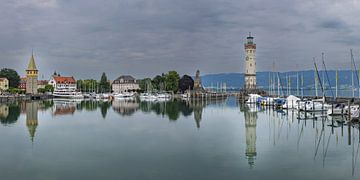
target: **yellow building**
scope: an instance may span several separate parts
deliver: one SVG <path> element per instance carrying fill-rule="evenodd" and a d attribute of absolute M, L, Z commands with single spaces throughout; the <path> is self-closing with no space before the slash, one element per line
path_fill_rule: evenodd
<path fill-rule="evenodd" d="M 7 78 L 0 78 L 0 92 L 3 91 L 5 91 L 9 89 L 9 82 Z"/>
<path fill-rule="evenodd" d="M 8 106 L 3 104 L 4 105 L 0 105 L 0 118 L 7 118 L 9 114 L 9 107 Z"/>
<path fill-rule="evenodd" d="M 33 54 L 32 53 L 28 67 L 26 71 L 26 93 L 29 94 L 37 94 L 38 92 L 38 71 L 36 66 L 35 61 Z"/>

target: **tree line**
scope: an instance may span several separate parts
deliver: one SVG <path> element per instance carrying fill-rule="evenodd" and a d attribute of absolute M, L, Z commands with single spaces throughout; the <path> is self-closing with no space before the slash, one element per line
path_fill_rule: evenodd
<path fill-rule="evenodd" d="M 194 85 L 194 81 L 191 76 L 187 75 L 183 75 L 180 79 L 180 76 L 177 71 L 169 71 L 169 72 L 165 74 L 163 73 L 152 78 L 146 78 L 138 80 L 139 85 L 141 90 L 144 91 L 152 91 L 150 92 L 157 91 L 162 91 L 175 92 L 173 93 L 180 92 L 182 93 L 189 89 L 192 90 Z"/>

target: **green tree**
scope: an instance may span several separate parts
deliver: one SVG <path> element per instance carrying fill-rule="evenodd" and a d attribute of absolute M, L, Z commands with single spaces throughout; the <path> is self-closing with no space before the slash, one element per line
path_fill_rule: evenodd
<path fill-rule="evenodd" d="M 149 87 L 147 87 L 150 82 L 151 84 L 151 79 L 150 78 L 146 78 L 144 79 L 138 80 L 139 86 L 142 92 L 143 91 L 147 91 L 147 88 Z"/>
<path fill-rule="evenodd" d="M 152 85 L 154 89 L 159 90 L 165 90 L 165 81 L 166 79 L 164 75 L 158 75 L 154 77 L 152 81 Z"/>
<path fill-rule="evenodd" d="M 169 71 L 165 76 L 165 82 L 166 90 L 168 91 L 177 92 L 178 90 L 179 81 L 180 77 L 178 73 L 175 71 Z"/>
<path fill-rule="evenodd" d="M 45 89 L 45 92 L 53 92 L 54 91 L 54 87 L 52 85 L 48 84 L 47 84 L 44 89 Z"/>
<path fill-rule="evenodd" d="M 9 81 L 9 87 L 17 88 L 19 84 L 20 80 L 20 77 L 16 71 L 12 69 L 4 68 L 0 70 L 0 77 L 4 77 L 8 79 Z"/>
<path fill-rule="evenodd" d="M 190 88 L 190 90 L 192 90 L 194 85 L 194 81 L 191 76 L 187 75 L 184 75 L 179 81 L 179 91 L 183 93 L 184 92 Z"/>
<path fill-rule="evenodd" d="M 97 92 L 101 91 L 99 89 L 99 84 L 96 80 L 92 79 L 88 79 L 84 80 L 77 80 L 77 87 L 79 90 L 80 88 L 82 92 Z"/>
<path fill-rule="evenodd" d="M 110 81 L 109 83 L 106 75 L 105 72 L 103 72 L 101 77 L 99 85 L 100 91 L 101 92 L 110 92 L 111 88 L 110 85 Z"/>

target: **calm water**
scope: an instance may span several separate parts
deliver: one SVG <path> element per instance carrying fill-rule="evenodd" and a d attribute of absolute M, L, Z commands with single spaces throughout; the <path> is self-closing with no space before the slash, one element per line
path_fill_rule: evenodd
<path fill-rule="evenodd" d="M 97 102 L 41 101 L 0 105 L 0 144 L 0 179 L 151 179 L 158 180 L 211 179 L 354 179 L 360 179 L 360 169 L 358 161 L 359 147 L 359 129 L 353 126 L 349 126 L 321 118 L 302 120 L 303 115 L 295 112 L 279 112 L 240 105 L 231 98 L 223 101 L 213 102 L 182 102 L 178 101 L 153 103 L 129 101 Z M 313 117 L 312 113 L 307 116 Z"/>

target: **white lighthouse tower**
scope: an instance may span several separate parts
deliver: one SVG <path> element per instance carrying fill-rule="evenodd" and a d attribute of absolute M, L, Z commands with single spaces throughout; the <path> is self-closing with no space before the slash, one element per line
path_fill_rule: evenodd
<path fill-rule="evenodd" d="M 245 89 L 248 90 L 256 89 L 256 59 L 255 55 L 256 51 L 256 45 L 254 42 L 254 37 L 251 36 L 251 33 L 249 33 L 249 35 L 246 40 L 246 43 L 244 44 L 245 50 Z"/>

